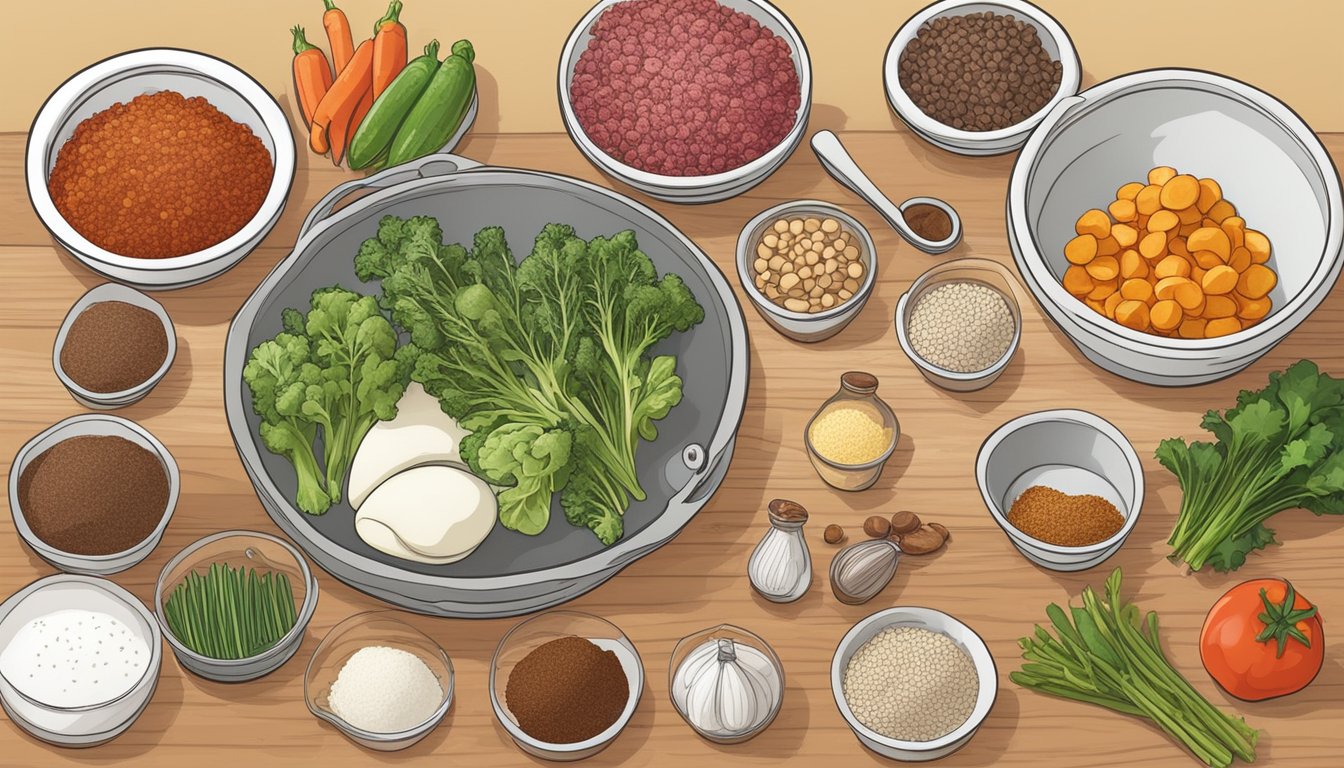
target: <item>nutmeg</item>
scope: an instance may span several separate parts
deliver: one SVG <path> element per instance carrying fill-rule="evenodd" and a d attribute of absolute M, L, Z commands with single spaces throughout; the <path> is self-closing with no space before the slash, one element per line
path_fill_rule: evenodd
<path fill-rule="evenodd" d="M 828 544 L 840 544 L 845 540 L 846 535 L 842 527 L 836 524 L 830 524 L 824 529 L 823 536 L 824 541 Z"/>
<path fill-rule="evenodd" d="M 891 533 L 891 525 L 888 519 L 882 516 L 875 515 L 867 518 L 864 523 L 863 530 L 866 535 L 871 538 L 885 538 Z"/>
<path fill-rule="evenodd" d="M 899 536 L 898 541 L 902 552 L 912 555 L 920 555 L 929 554 L 938 550 L 943 546 L 947 538 L 945 528 L 941 532 L 929 526 L 925 525 L 914 531 Z"/>
<path fill-rule="evenodd" d="M 914 513 L 910 511 L 902 510 L 892 515 L 890 523 L 891 533 L 895 535 L 900 535 L 917 530 L 921 524 L 920 518 Z"/>
<path fill-rule="evenodd" d="M 929 523 L 928 526 L 942 535 L 945 541 L 950 539 L 950 532 L 946 527 L 938 523 Z"/>

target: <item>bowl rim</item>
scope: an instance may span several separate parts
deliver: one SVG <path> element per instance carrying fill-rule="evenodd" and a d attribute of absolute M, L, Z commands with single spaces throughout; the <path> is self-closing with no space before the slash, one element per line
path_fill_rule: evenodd
<path fill-rule="evenodd" d="M 796 25 L 784 12 L 765 0 L 742 0 L 759 12 L 734 9 L 760 19 L 761 13 L 778 23 L 786 34 L 780 35 L 789 46 L 798 70 L 800 100 L 793 126 L 779 143 L 747 164 L 715 174 L 696 176 L 671 176 L 645 171 L 623 163 L 605 152 L 587 135 L 574 112 L 569 93 L 571 63 L 577 63 L 579 38 L 590 30 L 598 18 L 610 7 L 628 0 L 598 0 L 569 33 L 559 57 L 558 78 L 558 98 L 565 129 L 584 154 L 602 169 L 638 187 L 659 187 L 672 192 L 690 192 L 735 183 L 747 178 L 754 178 L 780 163 L 791 153 L 806 130 L 811 103 L 812 71 L 809 51 Z"/>
<path fill-rule="evenodd" d="M 118 561 L 133 557 L 135 561 L 116 570 L 124 570 L 147 557 L 164 533 L 174 512 L 180 492 L 180 470 L 175 459 L 163 443 L 145 428 L 125 417 L 104 413 L 85 413 L 65 418 L 46 428 L 25 442 L 16 454 L 9 471 L 8 491 L 11 514 L 21 539 L 38 554 L 64 571 L 68 568 L 62 561 L 71 560 L 91 568 L 102 568 L 119 565 Z M 162 516 L 154 529 L 143 539 L 128 549 L 104 555 L 89 555 L 67 552 L 52 546 L 39 538 L 28 524 L 18 496 L 18 487 L 23 468 L 31 462 L 32 454 L 39 443 L 79 424 L 98 421 L 110 423 L 109 431 L 94 436 L 120 436 L 119 431 L 130 432 L 150 443 L 151 449 L 162 465 L 168 480 L 168 498 Z M 70 437 L 64 437 L 54 443 L 63 442 Z"/>
<path fill-rule="evenodd" d="M 1020 283 L 1005 266 L 993 260 L 975 257 L 963 257 L 938 264 L 923 272 L 899 298 L 895 311 L 894 323 L 901 348 L 916 366 L 938 377 L 953 381 L 971 382 L 995 378 L 1006 368 L 1019 348 L 1022 334 L 1021 301 L 1017 295 Z M 941 274 L 952 269 L 962 269 L 991 272 L 1004 279 L 1010 288 L 1009 292 L 1005 292 L 992 285 L 985 284 L 1005 299 L 1014 321 L 1014 333 L 1005 352 L 991 365 L 978 371 L 960 372 L 942 368 L 925 359 L 916 352 L 908 337 L 908 314 L 911 310 L 909 304 L 913 296 L 941 281 Z"/>
<path fill-rule="evenodd" d="M 59 327 L 53 346 L 53 367 L 59 380 L 77 399 L 120 407 L 148 394 L 164 378 L 174 362 L 177 350 L 175 327 L 170 316 L 160 302 L 133 287 L 114 282 L 105 282 L 90 288 L 73 304 Z M 148 310 L 160 320 L 167 338 L 167 351 L 164 362 L 152 375 L 138 385 L 118 391 L 102 393 L 86 389 L 73 380 L 60 362 L 70 329 L 79 316 L 95 305 L 108 302 L 123 302 Z"/>
<path fill-rule="evenodd" d="M 555 609 L 534 614 L 515 624 L 502 636 L 490 659 L 489 692 L 492 709 L 496 719 L 514 741 L 542 751 L 560 754 L 580 753 L 603 747 L 616 739 L 632 719 L 644 690 L 647 673 L 643 659 L 634 643 L 624 631 L 607 619 L 581 611 L 566 609 Z M 498 694 L 499 655 L 514 635 L 531 623 L 559 616 L 585 621 L 595 621 L 610 627 L 619 637 L 618 643 L 626 647 L 634 661 L 637 677 L 632 680 L 628 679 L 630 694 L 626 706 L 617 720 L 602 732 L 583 741 L 565 744 L 542 741 L 528 734 L 509 717 L 510 712 Z"/>
<path fill-rule="evenodd" d="M 317 645 L 305 669 L 303 679 L 305 704 L 314 716 L 329 723 L 355 739 L 386 744 L 409 740 L 413 742 L 420 739 L 439 724 L 452 706 L 455 696 L 455 669 L 451 658 L 438 642 L 413 626 L 401 620 L 395 610 L 374 609 L 353 614 L 334 625 Z M 329 708 L 318 705 L 312 691 L 312 680 L 319 654 L 329 642 L 339 638 L 350 630 L 372 621 L 384 621 L 398 624 L 402 630 L 418 636 L 436 650 L 447 671 L 446 685 L 443 685 L 443 700 L 433 713 L 424 721 L 402 731 L 387 733 L 368 731 L 353 725 Z"/>
<path fill-rule="evenodd" d="M 71 75 L 44 100 L 28 131 L 24 164 L 28 197 L 40 221 L 52 236 L 81 260 L 87 259 L 102 266 L 152 273 L 165 273 L 208 264 L 235 254 L 272 227 L 285 205 L 294 179 L 297 153 L 288 119 L 273 96 L 251 75 L 224 59 L 193 50 L 170 47 L 149 47 L 118 53 L 95 62 Z M 136 258 L 116 254 L 95 245 L 66 221 L 54 204 L 47 186 L 49 172 L 45 158 L 54 150 L 54 134 L 61 114 L 83 100 L 108 79 L 128 71 L 155 67 L 186 70 L 236 94 L 254 111 L 275 147 L 270 154 L 274 169 L 269 189 L 259 208 L 242 228 L 222 241 L 200 251 L 168 258 Z"/>
<path fill-rule="evenodd" d="M 1033 131 L 1013 165 L 1007 197 L 1007 225 L 1017 267 L 1031 283 L 1040 285 L 1032 294 L 1048 315 L 1061 311 L 1085 331 L 1104 340 L 1122 344 L 1142 354 L 1174 356 L 1192 352 L 1220 352 L 1276 333 L 1275 343 L 1307 317 L 1294 317 L 1306 306 L 1311 314 L 1323 302 L 1322 284 L 1338 279 L 1344 240 L 1344 208 L 1339 171 L 1308 124 L 1293 109 L 1275 97 L 1244 81 L 1204 70 L 1168 67 L 1140 70 L 1105 80 L 1076 95 L 1071 103 L 1059 105 L 1045 131 Z M 1138 92 L 1167 88 L 1199 90 L 1231 100 L 1258 112 L 1276 124 L 1314 161 L 1322 186 L 1326 222 L 1323 247 L 1314 270 L 1305 285 L 1281 307 L 1255 325 L 1232 334 L 1211 339 L 1185 339 L 1156 336 L 1126 328 L 1094 312 L 1066 292 L 1049 267 L 1038 244 L 1026 213 L 1026 188 L 1035 171 L 1035 161 L 1057 134 L 1080 117 L 1079 113 Z"/>
<path fill-rule="evenodd" d="M 887 47 L 883 63 L 883 81 L 888 103 L 899 118 L 916 132 L 963 146 L 978 147 L 1021 139 L 1039 123 L 1063 100 L 1077 93 L 1081 85 L 1082 66 L 1076 47 L 1066 29 L 1051 15 L 1043 9 L 1025 0 L 938 0 L 916 12 L 894 34 Z M 980 132 L 957 129 L 938 121 L 924 113 L 911 99 L 899 82 L 899 57 L 927 20 L 947 15 L 959 15 L 951 12 L 968 5 L 997 7 L 999 15 L 1011 14 L 1049 33 L 1059 51 L 1058 58 L 1062 68 L 1060 85 L 1050 100 L 1037 111 L 1018 123 L 997 130 Z M 1003 146 L 1005 152 L 1013 150 L 1014 146 Z"/>
<path fill-rule="evenodd" d="M 0 603 L 0 625 L 7 621 L 18 606 L 45 590 L 61 584 L 76 584 L 86 590 L 100 590 L 138 615 L 149 629 L 148 636 L 142 638 L 150 648 L 150 658 L 144 673 L 122 693 L 103 701 L 77 707 L 56 707 L 33 698 L 12 682 L 0 671 L 0 677 L 6 686 L 25 701 L 43 711 L 57 713 L 74 713 L 96 711 L 122 702 L 144 686 L 147 680 L 156 686 L 161 669 L 162 653 L 160 628 L 148 608 L 130 592 L 113 581 L 104 577 L 70 573 L 56 573 L 32 581 Z M 99 733 L 110 732 L 121 726 L 115 726 Z M 49 729 L 34 723 L 45 731 Z M 139 711 L 131 719 L 138 718 Z"/>
<path fill-rule="evenodd" d="M 970 737 L 981 726 L 992 710 L 998 694 L 998 679 L 997 664 L 984 639 L 971 627 L 950 614 L 937 609 L 912 605 L 896 605 L 868 615 L 854 624 L 838 642 L 832 656 L 830 675 L 833 698 L 843 720 L 861 738 L 889 749 L 911 752 L 928 752 L 945 748 Z M 856 718 L 844 696 L 843 682 L 845 664 L 842 659 L 848 648 L 856 643 L 857 636 L 872 626 L 883 625 L 878 631 L 894 626 L 915 626 L 945 635 L 957 642 L 948 633 L 933 626 L 936 622 L 944 622 L 966 633 L 965 651 L 972 661 L 979 682 L 976 705 L 966 720 L 950 732 L 930 741 L 909 741 L 890 738 L 870 729 Z M 988 701 L 981 711 L 980 700 L 988 689 Z M 848 651 L 851 658 L 857 648 Z M 977 658 L 977 654 L 983 654 L 984 661 Z"/>
<path fill-rule="evenodd" d="M 154 616 L 160 627 L 164 638 L 179 657 L 183 656 L 203 665 L 224 669 L 247 666 L 290 650 L 286 647 L 296 638 L 303 635 L 314 613 L 319 596 L 318 582 L 301 553 L 290 543 L 271 534 L 241 529 L 234 529 L 211 534 L 190 543 L 166 562 L 156 579 L 154 590 Z M 295 561 L 303 578 L 305 593 L 293 627 L 271 646 L 260 653 L 240 659 L 216 659 L 199 653 L 184 645 L 175 635 L 166 619 L 164 593 L 166 585 L 165 579 L 171 571 L 210 544 L 230 538 L 245 539 L 259 539 L 280 545 Z M 274 670 L 265 670 L 259 677 Z"/>
<path fill-rule="evenodd" d="M 978 450 L 976 460 L 976 479 L 982 500 L 994 520 L 1009 538 L 1021 542 L 1048 553 L 1067 556 L 1094 555 L 1123 544 L 1136 525 L 1140 516 L 1146 491 L 1142 466 L 1133 445 L 1121 431 L 1107 420 L 1093 413 L 1077 409 L 1049 409 L 1021 415 L 1004 423 L 988 436 Z M 1116 533 L 1101 542 L 1079 547 L 1057 545 L 1032 537 L 1010 523 L 999 502 L 990 495 L 987 478 L 989 462 L 995 450 L 1004 440 L 1024 427 L 1052 422 L 1062 422 L 1089 427 L 1112 441 L 1124 456 L 1134 479 L 1134 500 L 1122 526 Z"/>
<path fill-rule="evenodd" d="M 825 321 L 836 321 L 848 314 L 860 311 L 873 291 L 877 269 L 876 248 L 870 232 L 859 220 L 836 205 L 821 200 L 801 199 L 778 204 L 761 212 L 748 221 L 739 234 L 736 247 L 736 263 L 738 276 L 743 290 L 757 307 L 775 317 L 785 320 L 810 324 L 819 324 Z M 754 234 L 771 219 L 792 212 L 817 212 L 838 220 L 857 234 L 867 252 L 867 268 L 862 282 L 851 298 L 829 309 L 816 313 L 796 312 L 777 305 L 757 289 L 748 270 L 748 262 L 752 259 Z"/>

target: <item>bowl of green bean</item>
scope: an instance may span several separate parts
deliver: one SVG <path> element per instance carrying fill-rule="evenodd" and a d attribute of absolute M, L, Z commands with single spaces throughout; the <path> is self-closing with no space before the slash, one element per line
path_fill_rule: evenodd
<path fill-rule="evenodd" d="M 291 544 L 269 534 L 247 531 L 227 531 L 208 536 L 186 547 L 166 564 L 158 579 L 155 591 L 155 614 L 164 636 L 182 666 L 201 677 L 222 682 L 241 682 L 256 679 L 276 670 L 297 652 L 319 597 L 316 578 L 301 554 Z"/>

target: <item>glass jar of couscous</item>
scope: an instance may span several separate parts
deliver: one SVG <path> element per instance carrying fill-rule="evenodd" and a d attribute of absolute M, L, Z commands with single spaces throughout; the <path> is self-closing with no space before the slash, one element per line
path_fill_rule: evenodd
<path fill-rule="evenodd" d="M 812 464 L 824 482 L 841 490 L 858 491 L 872 486 L 880 475 L 884 465 L 893 452 L 900 437 L 899 422 L 889 406 L 876 395 L 879 379 L 865 372 L 850 371 L 842 375 L 840 389 L 819 408 L 806 427 L 804 438 Z"/>

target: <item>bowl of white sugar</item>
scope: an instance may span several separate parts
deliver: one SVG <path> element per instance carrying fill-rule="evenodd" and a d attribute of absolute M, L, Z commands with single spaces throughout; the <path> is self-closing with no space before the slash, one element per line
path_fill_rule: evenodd
<path fill-rule="evenodd" d="M 951 391 L 966 392 L 984 388 L 996 381 L 1007 367 L 1021 342 L 1021 319 L 1018 282 L 1006 268 L 994 261 L 975 258 L 961 258 L 933 267 L 918 278 L 896 304 L 895 323 L 899 342 L 904 352 L 931 383 Z"/>
<path fill-rule="evenodd" d="M 441 722 L 453 703 L 454 673 L 451 660 L 436 642 L 388 612 L 370 612 L 354 615 L 335 626 L 317 648 L 305 673 L 305 700 L 311 712 L 360 745 L 375 751 L 396 751 L 412 746 L 430 733 Z"/>
<path fill-rule="evenodd" d="M 110 741 L 128 729 L 146 708 L 156 687 L 162 658 L 160 629 L 147 608 L 128 591 L 103 578 L 59 573 L 33 582 L 0 605 L 0 702 L 11 720 L 36 738 L 62 747 L 91 747 Z"/>
<path fill-rule="evenodd" d="M 839 712 L 864 746 L 883 757 L 905 761 L 926 761 L 945 757 L 968 743 L 990 712 L 997 694 L 997 669 L 984 641 L 968 626 L 944 612 L 921 607 L 897 606 L 874 613 L 858 623 L 842 638 L 833 657 L 831 672 L 832 690 Z"/>

